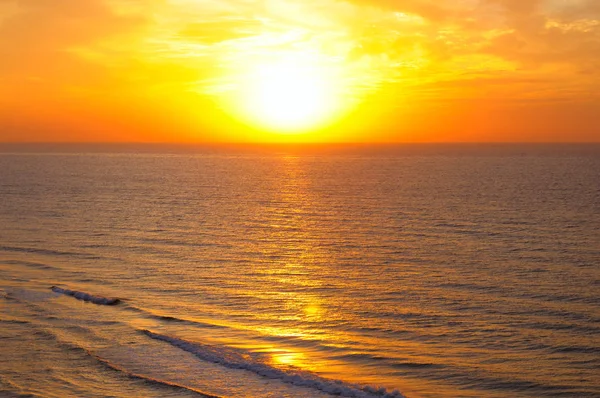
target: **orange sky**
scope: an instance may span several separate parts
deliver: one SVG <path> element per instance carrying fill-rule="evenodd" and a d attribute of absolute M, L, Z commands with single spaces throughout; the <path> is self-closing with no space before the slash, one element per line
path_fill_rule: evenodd
<path fill-rule="evenodd" d="M 525 141 L 532 142 L 600 142 L 600 0 L 93 0 L 0 0 L 0 141 L 137 142 L 219 142 L 278 141 L 343 142 L 481 142 Z"/>

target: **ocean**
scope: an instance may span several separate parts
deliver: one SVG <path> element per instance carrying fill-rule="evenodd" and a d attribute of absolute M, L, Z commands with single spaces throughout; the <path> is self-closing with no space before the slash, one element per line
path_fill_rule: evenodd
<path fill-rule="evenodd" d="M 600 397 L 600 145 L 431 145 L 382 146 L 298 146 L 2 145 L 0 149 L 0 397 L 347 397 Z"/>

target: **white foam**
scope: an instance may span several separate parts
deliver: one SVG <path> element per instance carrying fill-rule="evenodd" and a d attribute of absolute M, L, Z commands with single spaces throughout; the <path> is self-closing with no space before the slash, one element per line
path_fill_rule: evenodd
<path fill-rule="evenodd" d="M 66 289 L 55 286 L 51 288 L 54 292 L 74 297 L 80 300 L 100 305 L 115 305 L 120 303 L 120 300 L 116 298 L 108 298 L 99 296 L 95 296 L 88 293 Z"/>
<path fill-rule="evenodd" d="M 231 369 L 242 369 L 250 371 L 258 375 L 272 379 L 277 379 L 285 383 L 315 389 L 333 395 L 351 398 L 372 398 L 376 397 L 387 398 L 405 398 L 398 390 L 389 392 L 384 387 L 361 386 L 324 378 L 309 372 L 296 369 L 279 369 L 254 359 L 228 348 L 206 345 L 152 332 L 147 330 L 141 331 L 151 338 L 166 342 L 185 351 L 189 352 L 201 359 L 209 362 L 216 363 Z"/>

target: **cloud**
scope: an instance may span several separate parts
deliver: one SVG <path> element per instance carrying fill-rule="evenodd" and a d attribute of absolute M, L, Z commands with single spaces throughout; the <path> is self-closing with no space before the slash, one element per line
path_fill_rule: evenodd
<path fill-rule="evenodd" d="M 181 39 L 193 41 L 200 44 L 213 45 L 224 41 L 242 38 L 252 35 L 253 31 L 261 26 L 260 21 L 238 18 L 231 18 L 224 21 L 213 21 L 193 22 L 186 25 L 178 34 Z"/>
<path fill-rule="evenodd" d="M 0 76 L 14 83 L 21 80 L 54 80 L 58 79 L 90 81 L 98 77 L 99 69 L 97 65 L 76 55 L 72 50 L 76 48 L 92 48 L 103 41 L 136 31 L 148 22 L 143 15 L 117 15 L 104 0 L 54 0 L 50 1 L 38 0 L 20 0 L 16 1 L 2 0 L 2 5 L 12 5 L 14 10 L 11 15 L 0 22 L 0 58 L 4 60 L 0 65 Z"/>
<path fill-rule="evenodd" d="M 462 100 L 484 101 L 521 106 L 535 102 L 597 101 L 600 90 L 600 1 L 596 0 L 147 0 L 0 0 L 0 101 L 5 109 L 18 103 L 45 106 L 58 98 L 113 109 L 119 104 L 171 104 L 185 109 L 184 100 L 212 110 L 207 104 L 227 90 L 236 90 L 236 79 L 243 70 L 266 60 L 295 53 L 313 57 L 327 67 L 339 67 L 348 83 L 349 96 L 364 97 L 380 106 L 393 107 L 407 99 L 445 103 Z"/>
<path fill-rule="evenodd" d="M 84 1 L 72 0 L 54 0 L 50 1 L 38 0 L 23 0 L 12 3 L 17 5 L 20 11 L 4 21 L 0 27 L 0 34 L 2 49 L 7 50 L 25 49 L 32 50 L 47 49 L 60 50 L 70 45 L 79 44 L 86 44 L 111 35 L 120 34 L 131 30 L 146 22 L 142 15 L 134 16 L 124 16 L 118 15 L 102 0 L 88 0 Z M 3 1 L 10 4 L 8 0 Z"/>
<path fill-rule="evenodd" d="M 417 28 L 412 31 L 413 36 L 416 31 L 422 39 L 421 43 L 431 49 L 437 47 L 444 52 L 456 51 L 461 54 L 465 52 L 478 53 L 482 48 L 486 51 L 492 49 L 495 55 L 503 56 L 512 61 L 521 61 L 528 62 L 535 59 L 541 62 L 554 62 L 559 59 L 577 61 L 580 57 L 600 59 L 600 53 L 595 51 L 600 40 L 600 2 L 593 0 L 575 0 L 568 2 L 553 0 L 525 0 L 439 1 L 417 0 L 393 1 L 389 0 L 351 0 L 356 4 L 364 6 L 379 7 L 388 11 L 405 13 L 422 18 L 425 22 L 421 29 Z M 451 41 L 443 38 L 450 33 L 455 33 Z M 390 23 L 387 29 L 394 29 Z M 439 46 L 444 42 L 449 46 Z"/>

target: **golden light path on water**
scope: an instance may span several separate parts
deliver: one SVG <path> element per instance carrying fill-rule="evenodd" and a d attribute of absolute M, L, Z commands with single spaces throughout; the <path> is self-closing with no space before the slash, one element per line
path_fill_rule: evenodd
<path fill-rule="evenodd" d="M 11 233 L 4 235 L 0 252 L 2 336 L 6 337 L 0 368 L 3 378 L 45 394 L 99 396 L 159 396 L 170 387 L 132 381 L 123 371 L 224 396 L 324 398 L 335 386 L 330 380 L 400 391 L 408 397 L 490 397 L 595 394 L 596 325 L 598 310 L 594 211 L 598 157 L 585 155 L 589 148 L 481 147 L 412 146 L 399 148 L 345 148 L 345 152 L 304 153 L 278 148 L 184 154 L 65 154 L 0 156 L 7 191 L 0 217 Z M 53 285 L 98 297 L 120 298 L 118 306 L 86 302 L 50 289 Z M 124 370 L 110 373 L 98 361 Z M 37 347 L 33 357 L 18 356 Z M 24 362 L 17 366 L 9 359 L 19 357 Z M 22 175 L 29 175 L 32 183 L 23 183 Z"/>
<path fill-rule="evenodd" d="M 386 386 L 410 393 L 426 387 L 427 382 L 391 374 L 382 374 L 377 367 L 365 367 L 361 361 L 348 361 L 343 358 L 332 358 L 339 351 L 349 351 L 349 356 L 365 354 L 359 347 L 368 347 L 382 356 L 386 345 L 391 349 L 400 349 L 412 352 L 410 359 L 418 363 L 427 363 L 428 358 L 419 356 L 418 352 L 426 352 L 427 348 L 415 342 L 406 342 L 393 338 L 386 341 L 378 337 L 369 337 L 359 331 L 351 332 L 338 327 L 333 329 L 327 326 L 333 321 L 348 325 L 361 317 L 349 311 L 340 312 L 340 308 L 351 306 L 358 313 L 370 310 L 348 296 L 341 302 L 330 292 L 341 289 L 369 290 L 360 270 L 356 273 L 329 275 L 325 283 L 322 275 L 314 274 L 323 271 L 322 265 L 333 262 L 329 248 L 320 244 L 315 233 L 327 223 L 326 232 L 332 239 L 337 232 L 335 212 L 322 220 L 316 220 L 306 216 L 321 213 L 323 198 L 315 189 L 315 183 L 301 156 L 280 155 L 274 166 L 278 176 L 269 188 L 270 198 L 265 201 L 270 223 L 255 239 L 259 242 L 261 255 L 270 260 L 260 272 L 269 281 L 253 289 L 247 289 L 239 293 L 264 303 L 275 302 L 283 309 L 284 314 L 277 311 L 263 311 L 252 314 L 257 324 L 228 324 L 236 328 L 246 329 L 257 335 L 282 342 L 261 342 L 262 338 L 248 337 L 244 340 L 224 338 L 214 339 L 220 343 L 250 351 L 269 355 L 274 366 L 296 368 L 313 372 L 335 380 L 351 381 L 360 385 Z M 379 327 L 385 328 L 386 320 L 379 320 Z M 433 383 L 431 387 L 443 392 L 443 388 Z M 277 290 L 266 289 L 262 286 L 278 286 Z M 338 239 L 343 242 L 344 238 L 341 234 Z M 353 355 L 353 346 L 358 349 Z M 281 256 L 282 251 L 288 254 Z"/>

